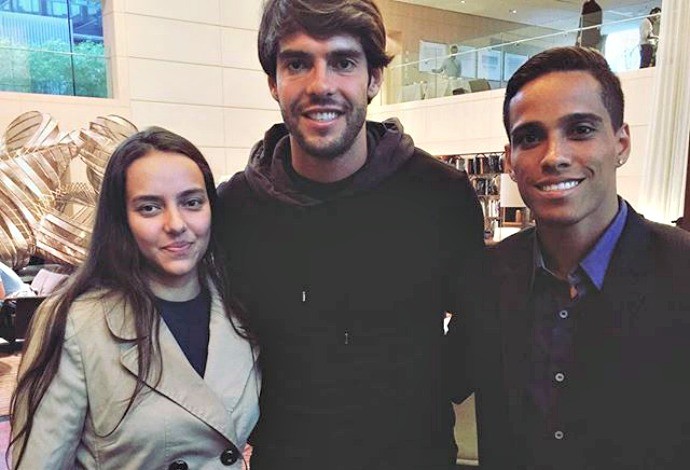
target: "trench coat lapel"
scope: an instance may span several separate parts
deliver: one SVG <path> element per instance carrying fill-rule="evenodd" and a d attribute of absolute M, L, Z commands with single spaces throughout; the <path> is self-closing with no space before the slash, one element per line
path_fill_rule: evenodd
<path fill-rule="evenodd" d="M 229 414 L 233 412 L 246 387 L 247 380 L 258 380 L 258 374 L 252 374 L 252 370 L 256 367 L 257 351 L 252 350 L 249 342 L 240 337 L 227 317 L 219 297 L 214 295 L 212 302 L 208 356 L 204 380 L 209 388 L 213 390 L 222 401 Z"/>
<path fill-rule="evenodd" d="M 216 430 L 231 442 L 236 441 L 236 434 L 231 415 L 243 391 L 254 363 L 248 353 L 249 345 L 243 340 L 239 340 L 224 312 L 217 295 L 213 292 L 212 301 L 208 355 L 206 372 L 204 379 L 193 369 L 165 322 L 161 321 L 159 334 L 163 373 L 155 360 L 150 375 L 143 380 L 151 389 L 165 396 Z M 111 328 L 115 325 L 121 325 L 121 329 L 117 334 L 121 337 L 134 339 L 131 313 L 126 307 L 110 313 L 108 323 Z M 138 370 L 138 351 L 133 345 L 121 353 L 121 364 L 136 377 Z M 160 372 L 160 381 L 155 381 Z"/>

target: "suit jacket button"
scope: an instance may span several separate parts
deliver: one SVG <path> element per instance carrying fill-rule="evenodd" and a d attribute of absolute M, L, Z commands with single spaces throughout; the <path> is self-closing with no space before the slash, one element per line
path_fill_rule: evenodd
<path fill-rule="evenodd" d="M 188 465 L 184 460 L 180 459 L 173 461 L 170 465 L 169 464 L 168 470 L 188 470 Z"/>
<path fill-rule="evenodd" d="M 240 457 L 239 450 L 233 445 L 221 453 L 220 458 L 221 463 L 226 466 L 230 466 L 237 462 Z"/>

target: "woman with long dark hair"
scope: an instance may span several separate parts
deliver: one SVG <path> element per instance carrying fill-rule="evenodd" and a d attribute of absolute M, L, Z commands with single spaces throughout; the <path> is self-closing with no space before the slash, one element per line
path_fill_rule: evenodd
<path fill-rule="evenodd" d="M 255 350 L 239 308 L 229 293 L 214 232 L 216 192 L 211 170 L 199 150 L 186 139 L 160 128 L 151 128 L 131 136 L 114 151 L 105 171 L 89 253 L 84 263 L 55 297 L 46 300 L 35 314 L 28 335 L 12 405 L 11 453 L 13 469 L 65 469 L 242 468 L 242 449 L 258 418 L 259 377 Z"/>

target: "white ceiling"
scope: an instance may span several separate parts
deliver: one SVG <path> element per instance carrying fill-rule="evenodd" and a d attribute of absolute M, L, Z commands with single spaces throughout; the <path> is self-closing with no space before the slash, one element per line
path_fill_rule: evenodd
<path fill-rule="evenodd" d="M 526 24 L 565 29 L 578 27 L 579 17 L 583 0 L 416 0 L 395 0 L 401 2 L 426 6 L 444 10 L 494 18 Z M 604 23 L 647 15 L 653 6 L 661 6 L 662 0 L 596 0 L 604 11 Z"/>

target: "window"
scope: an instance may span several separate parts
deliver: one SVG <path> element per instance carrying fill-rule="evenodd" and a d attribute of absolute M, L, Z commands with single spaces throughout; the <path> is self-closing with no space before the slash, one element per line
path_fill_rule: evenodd
<path fill-rule="evenodd" d="M 639 32 L 637 26 L 608 34 L 605 46 L 605 56 L 612 70 L 617 73 L 622 71 L 636 69 L 640 67 L 639 40 Z"/>
<path fill-rule="evenodd" d="M 501 65 L 502 60 L 501 51 L 495 50 L 483 49 L 478 52 L 478 78 L 483 78 L 494 81 L 500 81 L 501 77 Z"/>
<path fill-rule="evenodd" d="M 20 92 L 101 97 L 108 97 L 107 64 L 103 42 L 101 0 L 0 0 L 0 63 L 5 64 L 0 70 L 0 90 Z"/>
<path fill-rule="evenodd" d="M 528 59 L 528 57 L 524 55 L 505 52 L 504 55 L 503 81 L 507 82 L 510 78 L 517 70 L 520 66 L 524 64 Z"/>
<path fill-rule="evenodd" d="M 419 43 L 419 71 L 424 72 L 430 72 L 434 69 L 441 67 L 444 59 L 447 56 L 446 45 L 442 43 L 432 42 L 420 40 Z"/>
<path fill-rule="evenodd" d="M 475 78 L 477 74 L 477 56 L 475 48 L 468 46 L 460 45 L 458 49 L 460 53 L 460 58 L 462 74 L 463 77 Z"/>

